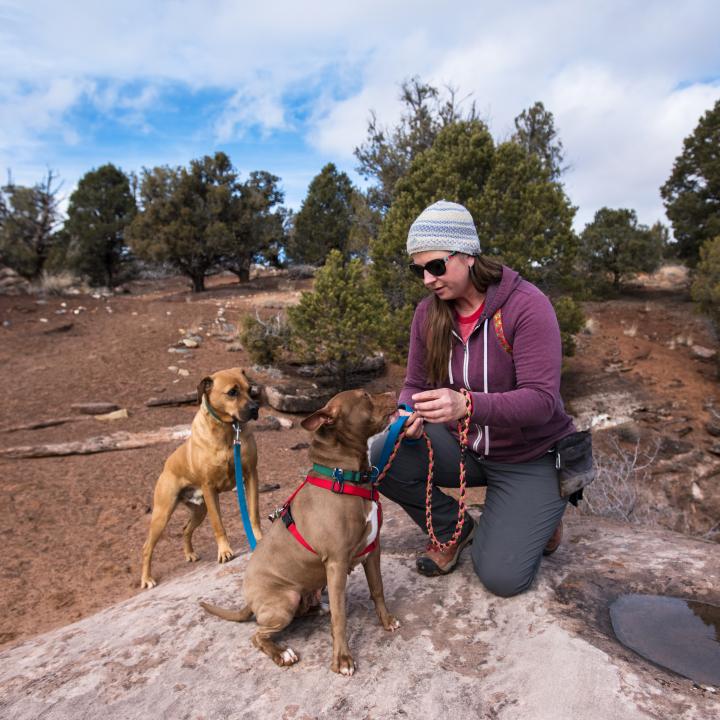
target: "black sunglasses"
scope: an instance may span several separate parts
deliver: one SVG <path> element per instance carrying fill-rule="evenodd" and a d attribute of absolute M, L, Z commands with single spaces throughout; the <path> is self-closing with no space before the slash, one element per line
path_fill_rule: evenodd
<path fill-rule="evenodd" d="M 446 271 L 446 264 L 450 258 L 458 254 L 459 251 L 453 251 L 444 258 L 433 259 L 424 265 L 417 264 L 413 262 L 409 263 L 409 270 L 421 279 L 423 279 L 425 270 L 435 277 L 444 275 Z"/>

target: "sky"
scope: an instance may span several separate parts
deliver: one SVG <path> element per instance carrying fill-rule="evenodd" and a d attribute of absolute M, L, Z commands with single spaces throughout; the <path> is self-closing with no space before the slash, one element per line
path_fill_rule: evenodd
<path fill-rule="evenodd" d="M 371 110 L 390 128 L 400 116 L 399 84 L 414 76 L 439 87 L 451 86 L 474 102 L 498 142 L 512 135 L 514 118 L 539 99 L 554 114 L 568 167 L 562 179 L 571 202 L 578 207 L 575 224 L 580 231 L 601 206 L 634 208 L 642 224 L 666 221 L 659 192 L 686 137 L 720 97 L 720 4 L 717 0 L 653 1 L 583 0 L 476 2 L 366 0 L 362 3 L 216 0 L 90 1 L 0 0 L 0 179 L 28 185 L 41 181 L 50 169 L 60 176 L 66 199 L 84 173 L 110 161 L 128 172 L 158 165 L 187 165 L 190 160 L 222 149 L 244 177 L 253 170 L 268 170 L 280 176 L 288 207 L 299 208 L 312 178 L 331 161 L 362 187 L 353 150 L 364 141 Z"/>

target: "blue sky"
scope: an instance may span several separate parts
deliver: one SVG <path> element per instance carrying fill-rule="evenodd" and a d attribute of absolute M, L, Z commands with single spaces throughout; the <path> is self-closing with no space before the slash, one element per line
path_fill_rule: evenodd
<path fill-rule="evenodd" d="M 665 219 L 658 190 L 699 117 L 720 98 L 720 2 L 706 0 L 637 2 L 484 2 L 466 3 L 368 1 L 354 5 L 325 2 L 155 1 L 0 1 L 0 171 L 27 185 L 39 181 L 50 167 L 61 175 L 66 196 L 85 171 L 110 161 L 129 171 L 161 164 L 179 165 L 219 149 L 226 151 L 242 174 L 263 169 L 281 176 L 288 206 L 299 207 L 311 178 L 330 160 L 358 181 L 352 149 L 363 142 L 370 110 L 390 126 L 399 116 L 398 84 L 415 74 L 439 86 L 452 85 L 471 97 L 499 141 L 512 133 L 514 117 L 539 99 L 554 113 L 570 169 L 563 178 L 571 201 L 579 207 L 576 224 L 580 229 L 601 206 L 635 208 L 642 223 Z"/>

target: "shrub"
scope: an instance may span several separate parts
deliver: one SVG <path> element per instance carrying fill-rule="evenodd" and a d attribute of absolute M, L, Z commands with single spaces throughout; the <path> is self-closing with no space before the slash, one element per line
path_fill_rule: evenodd
<path fill-rule="evenodd" d="M 580 305 L 568 296 L 562 296 L 552 301 L 559 324 L 561 335 L 563 356 L 574 356 L 576 347 L 575 336 L 583 327 L 585 323 L 585 315 Z"/>
<path fill-rule="evenodd" d="M 260 365 L 269 365 L 277 362 L 284 350 L 288 348 L 289 338 L 289 328 L 284 318 L 279 314 L 268 320 L 262 320 L 256 313 L 256 317 L 244 316 L 241 321 L 240 339 L 245 349 L 253 362 Z"/>
<path fill-rule="evenodd" d="M 701 310 L 710 315 L 717 329 L 720 330 L 720 236 L 704 242 L 700 249 L 700 261 L 697 266 L 697 271 L 691 289 L 692 299 L 699 303 Z"/>
<path fill-rule="evenodd" d="M 373 280 L 366 275 L 364 265 L 358 260 L 344 261 L 341 252 L 332 249 L 325 265 L 318 271 L 313 292 L 302 292 L 300 304 L 289 309 L 288 316 L 292 336 L 291 346 L 305 361 L 325 363 L 332 363 L 337 369 L 337 378 L 340 389 L 347 387 L 348 373 L 380 346 L 383 330 L 387 323 L 388 309 L 383 294 Z"/>

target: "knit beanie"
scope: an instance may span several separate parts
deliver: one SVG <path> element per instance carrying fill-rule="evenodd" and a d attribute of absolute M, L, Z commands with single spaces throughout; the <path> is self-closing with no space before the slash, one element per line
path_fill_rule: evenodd
<path fill-rule="evenodd" d="M 410 228 L 407 240 L 407 253 L 410 255 L 421 252 L 434 250 L 455 251 L 470 255 L 480 255 L 480 243 L 472 217 L 468 210 L 462 205 L 444 200 L 440 200 L 429 206 L 415 219 Z"/>

